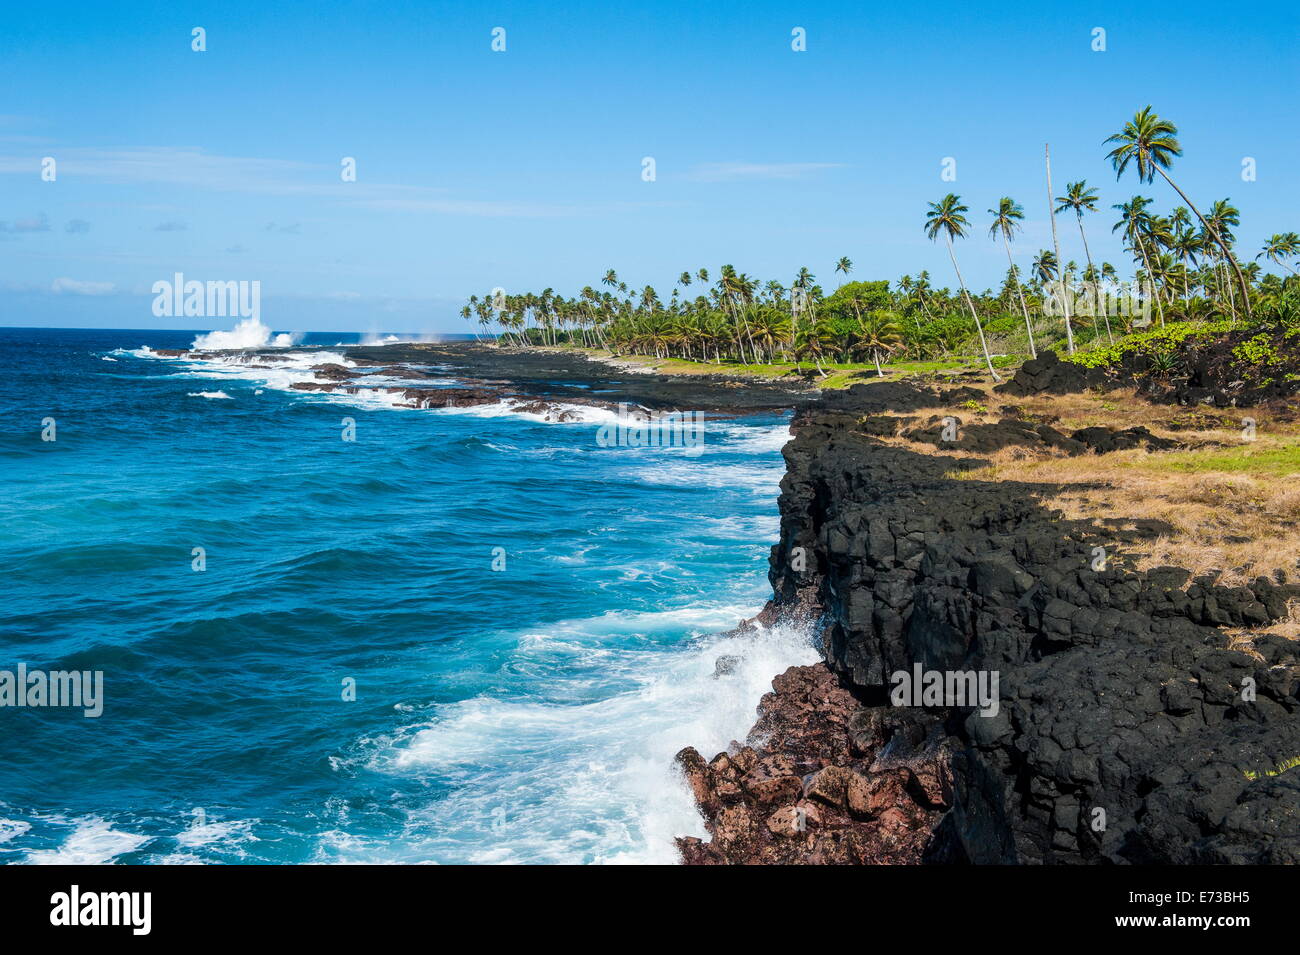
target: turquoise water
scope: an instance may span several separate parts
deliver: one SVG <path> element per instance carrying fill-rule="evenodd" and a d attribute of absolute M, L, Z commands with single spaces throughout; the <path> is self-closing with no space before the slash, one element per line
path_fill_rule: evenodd
<path fill-rule="evenodd" d="M 0 862 L 670 862 L 673 836 L 703 831 L 670 758 L 688 743 L 710 754 L 745 733 L 773 674 L 815 658 L 805 634 L 781 631 L 746 639 L 709 636 L 758 611 L 767 595 L 767 551 L 777 537 L 784 419 L 709 420 L 703 449 L 598 447 L 596 411 L 581 423 L 554 424 L 493 407 L 460 413 L 395 409 L 379 396 L 335 397 L 287 390 L 349 336 L 310 335 L 271 367 L 161 359 L 140 347 L 187 348 L 195 333 L 0 329 L 5 375 L 0 391 L 0 669 L 102 670 L 105 708 L 97 720 L 70 708 L 0 708 Z M 726 653 L 742 657 L 735 674 L 714 678 L 715 660 Z M 40 440 L 44 418 L 55 419 L 57 441 Z M 345 416 L 356 421 L 356 441 L 340 440 Z M 194 547 L 204 548 L 207 569 L 194 570 Z"/>

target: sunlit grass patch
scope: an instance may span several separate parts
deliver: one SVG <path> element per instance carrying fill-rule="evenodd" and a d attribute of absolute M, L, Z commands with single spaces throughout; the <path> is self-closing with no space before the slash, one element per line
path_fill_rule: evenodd
<path fill-rule="evenodd" d="M 1266 445 L 1244 442 L 1240 446 L 1197 450 L 1153 455 L 1140 463 L 1146 469 L 1192 473 L 1222 472 L 1227 473 L 1245 473 L 1277 476 L 1300 475 L 1300 442 Z"/>

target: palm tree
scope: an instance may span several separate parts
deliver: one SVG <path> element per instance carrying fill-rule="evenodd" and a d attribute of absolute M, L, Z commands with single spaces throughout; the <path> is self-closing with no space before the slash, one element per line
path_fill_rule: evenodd
<path fill-rule="evenodd" d="M 1190 290 L 1187 280 L 1188 271 L 1186 263 L 1191 262 L 1194 267 L 1198 267 L 1197 256 L 1204 250 L 1204 246 L 1196 231 L 1191 228 L 1184 222 L 1174 237 L 1173 251 L 1183 265 L 1184 282 L 1183 297 L 1185 301 L 1190 297 Z"/>
<path fill-rule="evenodd" d="M 933 316 L 930 311 L 927 301 L 927 296 L 931 289 L 928 270 L 921 270 L 918 275 L 914 283 L 916 298 L 927 316 L 927 320 L 932 320 Z"/>
<path fill-rule="evenodd" d="M 878 377 L 884 376 L 880 361 L 880 354 L 892 352 L 903 341 L 901 327 L 892 313 L 885 311 L 875 310 L 860 318 L 855 337 L 855 344 L 860 348 L 870 352 L 877 370 Z"/>
<path fill-rule="evenodd" d="M 831 343 L 829 333 L 822 324 L 807 324 L 796 333 L 795 340 L 795 351 L 796 359 L 804 355 L 810 356 L 813 360 L 820 375 L 824 378 L 828 375 L 821 363 Z"/>
<path fill-rule="evenodd" d="M 730 304 L 734 320 L 743 330 L 748 341 L 756 363 L 758 363 L 758 357 L 749 326 L 744 314 L 744 305 L 747 300 L 749 279 L 745 276 L 737 273 L 732 265 L 728 264 L 722 266 L 719 282 L 724 303 Z M 744 358 L 743 344 L 740 349 L 743 360 Z"/>
<path fill-rule="evenodd" d="M 803 310 L 808 307 L 810 300 L 810 293 L 815 277 L 806 266 L 800 268 L 792 284 L 791 291 L 791 304 L 792 326 L 797 328 L 798 317 Z"/>
<path fill-rule="evenodd" d="M 1248 317 L 1251 313 L 1248 285 L 1239 264 L 1222 237 L 1210 225 L 1187 196 L 1166 172 L 1174 158 L 1182 155 L 1183 151 L 1176 138 L 1178 130 L 1173 122 L 1159 118 L 1148 105 L 1136 114 L 1133 120 L 1127 123 L 1121 131 L 1107 138 L 1105 142 L 1119 144 L 1106 156 L 1112 161 L 1118 180 L 1130 163 L 1134 164 L 1140 181 L 1151 182 L 1157 172 L 1173 188 L 1201 222 L 1203 227 L 1220 248 L 1235 270 Z"/>
<path fill-rule="evenodd" d="M 1057 261 L 1053 252 L 1049 250 L 1041 250 L 1034 259 L 1031 265 L 1034 275 L 1040 284 L 1044 286 L 1055 280 L 1058 269 Z"/>
<path fill-rule="evenodd" d="M 849 274 L 853 268 L 853 262 L 847 257 L 841 257 L 837 262 L 835 266 L 835 271 L 844 273 L 846 283 Z"/>
<path fill-rule="evenodd" d="M 1152 200 L 1141 196 L 1133 196 L 1129 202 L 1116 204 L 1111 207 L 1120 212 L 1121 217 L 1112 228 L 1112 233 L 1123 228 L 1125 237 L 1129 241 L 1130 247 L 1144 267 L 1148 280 L 1155 282 L 1152 277 L 1151 256 L 1148 251 L 1147 244 L 1142 241 L 1146 222 L 1150 217 L 1145 210 Z M 1161 325 L 1165 324 L 1163 309 L 1160 298 L 1155 295 L 1157 310 Z"/>
<path fill-rule="evenodd" d="M 975 323 L 988 370 L 995 383 L 1001 381 L 992 365 L 983 329 L 958 267 L 952 243 L 953 238 L 964 238 L 969 224 L 964 214 L 969 208 L 961 204 L 959 196 L 950 193 L 936 203 L 931 203 L 924 228 L 928 238 L 935 241 L 939 233 L 943 233 L 953 266 L 964 297 Z"/>
<path fill-rule="evenodd" d="M 1228 199 L 1214 201 L 1205 217 L 1206 223 L 1212 235 L 1217 237 L 1230 249 L 1235 239 L 1231 229 L 1240 225 L 1240 212 Z M 1219 284 L 1228 288 L 1229 304 L 1234 320 L 1236 316 L 1235 296 L 1225 274 Z M 1216 272 L 1221 271 L 1225 259 L 1217 255 Z"/>
<path fill-rule="evenodd" d="M 1266 242 L 1260 254 L 1256 256 L 1256 260 L 1262 257 L 1267 257 L 1273 262 L 1295 275 L 1295 270 L 1281 261 L 1281 257 L 1295 255 L 1300 249 L 1300 235 L 1294 232 L 1280 234 L 1274 234 Z"/>
<path fill-rule="evenodd" d="M 1075 182 L 1067 183 L 1066 196 L 1055 199 L 1060 204 L 1055 211 L 1062 212 L 1072 208 L 1076 214 L 1089 272 L 1096 273 L 1086 237 L 1082 215 L 1083 211 L 1097 211 L 1097 190 L 1088 188 L 1085 179 Z M 1093 277 L 1094 323 L 1096 310 L 1102 310 L 1099 291 L 1095 285 L 1095 273 Z M 1104 315 L 1109 341 L 1114 342 L 1108 315 Z"/>
<path fill-rule="evenodd" d="M 995 217 L 989 231 L 991 237 L 1001 234 L 1009 265 L 1013 274 L 1015 269 L 1010 250 L 1010 243 L 1015 231 L 1022 228 L 1020 224 L 1024 217 L 1023 208 L 1010 197 L 1002 197 L 996 210 L 987 210 Z M 1032 358 L 1037 358 L 1037 354 L 1029 314 L 1020 282 L 1015 278 L 1015 287 L 1018 294 L 1026 326 Z"/>
<path fill-rule="evenodd" d="M 1050 144 L 1045 144 L 1045 154 L 1047 187 L 1049 203 L 1049 215 L 1051 223 L 1055 258 L 1059 261 L 1061 257 L 1053 203 L 1050 156 Z M 1068 299 L 1064 283 L 1064 275 L 1058 278 L 1059 288 L 1064 319 L 1068 351 L 1072 354 L 1075 350 Z"/>

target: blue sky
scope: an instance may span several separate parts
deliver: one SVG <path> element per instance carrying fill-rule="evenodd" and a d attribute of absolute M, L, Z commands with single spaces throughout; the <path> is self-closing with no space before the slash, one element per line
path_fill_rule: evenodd
<path fill-rule="evenodd" d="M 1094 256 L 1126 268 L 1108 207 L 1140 190 L 1166 212 L 1175 203 L 1164 183 L 1115 182 L 1101 141 L 1147 102 L 1179 124 L 1185 152 L 1173 175 L 1199 205 L 1227 196 L 1242 210 L 1239 246 L 1252 257 L 1267 234 L 1300 229 L 1300 135 L 1293 99 L 1300 82 L 1299 16 L 1293 3 L 1132 5 L 777 3 L 648 4 L 176 3 L 7 4 L 0 40 L 0 325 L 210 327 L 151 315 L 151 283 L 182 271 L 187 279 L 260 280 L 263 320 L 277 330 L 466 331 L 456 312 L 466 295 L 496 287 L 574 292 L 613 266 L 628 282 L 668 289 L 681 270 L 730 264 L 762 278 L 788 279 L 805 264 L 829 287 L 838 256 L 853 258 L 856 278 L 891 278 L 929 268 L 936 285 L 953 284 L 946 252 L 921 234 L 926 203 L 954 190 L 969 204 L 976 229 L 957 249 L 968 281 L 979 289 L 1001 281 L 1006 257 L 986 236 L 987 210 L 1004 194 L 1024 204 L 1028 220 L 1015 252 L 1023 263 L 1049 243 L 1042 144 L 1052 143 L 1054 186 L 1081 177 L 1100 189 L 1105 210 L 1087 219 Z M 1076 223 L 1060 220 L 1063 256 L 1083 261 Z M 356 158 L 357 182 L 340 181 L 341 158 Z M 207 51 L 191 51 L 191 28 L 206 29 Z M 43 156 L 57 159 L 57 180 L 41 181 Z M 492 28 L 506 28 L 506 52 L 491 51 Z M 1256 159 L 1257 181 L 1242 181 L 1242 157 Z M 792 28 L 806 29 L 807 51 L 791 50 Z M 956 182 L 940 180 L 943 158 L 956 159 Z M 1106 52 L 1092 51 L 1093 27 L 1106 29 Z M 656 160 L 656 181 L 642 181 L 642 157 Z"/>

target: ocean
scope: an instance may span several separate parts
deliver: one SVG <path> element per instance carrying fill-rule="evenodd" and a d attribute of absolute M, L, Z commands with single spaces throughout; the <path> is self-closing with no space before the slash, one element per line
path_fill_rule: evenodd
<path fill-rule="evenodd" d="M 497 406 L 433 411 L 395 408 L 387 397 L 294 392 L 313 364 L 338 361 L 358 337 L 325 332 L 281 343 L 279 362 L 164 359 L 151 350 L 189 348 L 195 332 L 0 329 L 5 381 L 0 391 L 0 671 L 101 671 L 103 713 L 91 719 L 80 708 L 0 706 L 0 863 L 673 863 L 673 836 L 705 833 L 671 757 L 690 744 L 709 757 L 745 735 L 774 674 L 818 658 L 807 633 L 780 629 L 742 638 L 715 635 L 758 611 L 769 594 L 766 557 L 778 533 L 777 499 L 788 420 L 778 416 L 707 420 L 703 447 L 600 447 L 595 436 L 612 413 L 586 407 L 578 422 L 554 423 Z M 738 657 L 732 673 L 714 675 L 720 656 Z"/>

